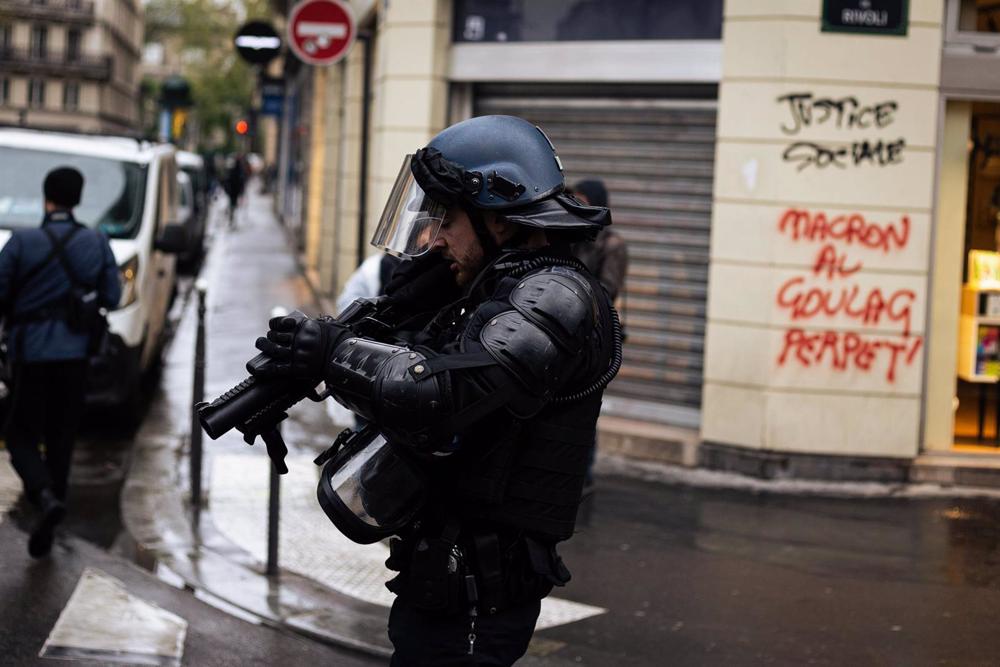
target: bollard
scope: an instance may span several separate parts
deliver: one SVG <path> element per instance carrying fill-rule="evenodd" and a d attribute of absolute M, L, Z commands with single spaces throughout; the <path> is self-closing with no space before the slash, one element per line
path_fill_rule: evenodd
<path fill-rule="evenodd" d="M 278 563 L 278 552 L 280 508 L 280 477 L 273 464 L 268 457 L 268 465 L 270 477 L 268 509 L 267 554 L 266 575 L 271 576 L 276 576 L 279 570 Z M 289 314 L 285 308 L 276 307 L 271 310 L 271 318 L 279 317 Z M 279 423 L 278 428 L 280 433 L 281 427 Z"/>
<path fill-rule="evenodd" d="M 267 560 L 266 573 L 270 576 L 278 575 L 278 551 L 280 504 L 280 476 L 268 458 L 270 477 L 268 512 Z"/>
<path fill-rule="evenodd" d="M 197 310 L 197 324 L 193 379 L 190 442 L 190 452 L 191 502 L 195 526 L 199 523 L 202 504 L 202 463 L 203 457 L 202 430 L 198 417 L 196 406 L 204 401 L 205 363 L 205 322 L 207 281 L 200 278 L 194 283 L 198 301 Z"/>

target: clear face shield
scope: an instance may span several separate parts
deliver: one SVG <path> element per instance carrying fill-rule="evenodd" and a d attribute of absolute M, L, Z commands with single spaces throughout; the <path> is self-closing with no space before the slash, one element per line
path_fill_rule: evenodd
<path fill-rule="evenodd" d="M 352 436 L 334 457 L 325 464 L 321 472 L 317 493 L 320 504 L 329 518 L 346 537 L 359 544 L 370 544 L 392 535 L 411 522 L 424 503 L 427 482 L 414 465 L 373 429 L 368 428 Z"/>
<path fill-rule="evenodd" d="M 426 254 L 434 244 L 447 210 L 445 206 L 431 199 L 418 184 L 411 171 L 410 166 L 412 155 L 406 155 L 380 220 L 371 241 L 372 245 L 398 257 L 413 258 Z"/>

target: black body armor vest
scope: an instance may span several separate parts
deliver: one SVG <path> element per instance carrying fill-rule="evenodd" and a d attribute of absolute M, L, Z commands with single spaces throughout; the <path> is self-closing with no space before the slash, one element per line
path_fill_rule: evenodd
<path fill-rule="evenodd" d="M 460 436 L 459 451 L 446 475 L 450 482 L 437 488 L 450 489 L 441 500 L 465 519 L 483 520 L 526 531 L 552 542 L 564 540 L 572 536 L 592 449 L 596 444 L 596 426 L 603 392 L 603 388 L 576 400 L 550 400 L 534 415 L 518 417 L 506 411 L 486 420 L 473 430 Z M 559 269 L 573 275 L 590 294 L 596 307 L 591 331 L 581 332 L 580 342 L 585 348 L 573 356 L 567 368 L 573 379 L 560 387 L 559 394 L 563 396 L 583 391 L 597 380 L 609 365 L 614 347 L 613 317 L 609 299 L 600 284 L 588 274 L 570 269 Z M 463 327 L 460 341 L 479 340 L 483 328 L 495 320 L 495 313 L 511 311 L 511 296 L 530 276 L 519 278 L 503 278 L 489 300 L 476 309 L 477 315 Z M 573 344 L 568 341 L 557 341 L 557 345 Z"/>

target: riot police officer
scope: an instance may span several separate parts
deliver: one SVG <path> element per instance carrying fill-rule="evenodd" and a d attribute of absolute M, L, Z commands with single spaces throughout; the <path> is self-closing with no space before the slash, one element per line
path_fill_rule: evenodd
<path fill-rule="evenodd" d="M 541 599 L 571 578 L 555 547 L 572 535 L 604 388 L 617 371 L 621 358 L 620 326 L 607 294 L 569 250 L 570 242 L 592 237 L 611 221 L 607 208 L 587 206 L 564 194 L 562 166 L 551 142 L 540 129 L 517 117 L 486 115 L 453 125 L 405 160 L 372 243 L 408 260 L 389 284 L 378 311 L 383 332 L 362 336 L 351 325 L 351 308 L 337 318 L 303 319 L 275 318 L 256 346 L 273 360 L 258 372 L 258 378 L 324 380 L 335 399 L 368 421 L 394 455 L 367 466 L 346 465 L 321 487 L 320 501 L 339 527 L 359 542 L 395 533 L 387 566 L 400 573 L 387 585 L 397 596 L 389 618 L 389 635 L 395 647 L 392 665 L 510 665 L 525 653 L 539 613 Z M 424 480 L 419 494 L 409 495 L 400 471 L 412 469 Z M 336 512 L 355 511 L 358 531 L 350 534 Z M 355 502 L 337 494 L 343 479 L 353 479 Z M 404 505 L 399 512 L 392 509 L 393 496 Z M 367 456 L 371 446 L 355 450 Z"/>

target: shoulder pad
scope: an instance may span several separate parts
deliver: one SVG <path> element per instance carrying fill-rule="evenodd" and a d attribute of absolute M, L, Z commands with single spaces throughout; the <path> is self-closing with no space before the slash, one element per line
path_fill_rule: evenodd
<path fill-rule="evenodd" d="M 480 342 L 498 364 L 513 375 L 530 394 L 548 397 L 560 383 L 565 359 L 573 357 L 557 348 L 550 335 L 518 311 L 509 310 L 496 316 L 480 332 Z"/>
<path fill-rule="evenodd" d="M 596 297 L 590 283 L 575 270 L 562 267 L 551 267 L 527 276 L 513 289 L 509 297 L 512 305 L 518 312 L 550 336 L 554 342 L 567 351 L 574 353 L 578 352 L 598 322 L 598 309 Z"/>

